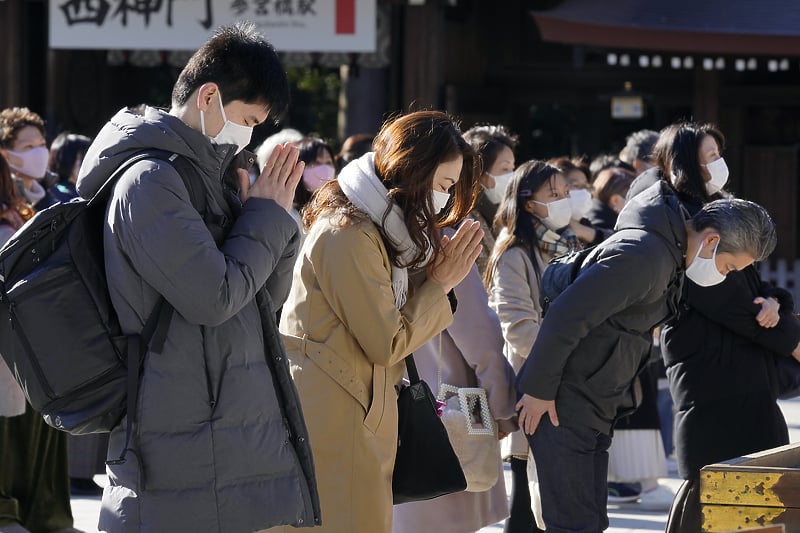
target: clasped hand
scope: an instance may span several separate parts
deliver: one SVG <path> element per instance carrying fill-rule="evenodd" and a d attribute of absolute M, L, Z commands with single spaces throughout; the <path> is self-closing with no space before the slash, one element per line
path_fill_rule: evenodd
<path fill-rule="evenodd" d="M 295 146 L 288 144 L 276 146 L 266 163 L 261 173 L 251 186 L 248 172 L 243 169 L 237 169 L 240 188 L 240 198 L 243 204 L 250 197 L 272 199 L 288 212 L 292 209 L 295 190 L 302 176 L 305 165 L 305 162 L 298 162 L 299 151 Z"/>
<path fill-rule="evenodd" d="M 483 233 L 478 222 L 467 218 L 462 224 L 452 238 L 446 236 L 442 237 L 442 252 L 434 262 L 428 266 L 428 278 L 442 287 L 446 294 L 462 281 L 468 273 L 481 251 L 481 241 Z"/>

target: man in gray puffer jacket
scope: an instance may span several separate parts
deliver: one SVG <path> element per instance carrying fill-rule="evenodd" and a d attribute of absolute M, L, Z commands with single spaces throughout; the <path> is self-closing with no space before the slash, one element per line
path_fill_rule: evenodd
<path fill-rule="evenodd" d="M 125 334 L 139 333 L 161 295 L 175 310 L 161 353 L 148 352 L 143 363 L 134 433 L 125 462 L 109 465 L 110 484 L 104 491 L 99 527 L 103 531 L 250 532 L 276 525 L 313 526 L 321 522 L 313 465 L 305 424 L 275 322 L 275 312 L 288 294 L 297 247 L 297 226 L 288 212 L 303 169 L 294 147 L 277 147 L 252 186 L 245 170 L 225 173 L 234 157 L 250 142 L 251 128 L 286 107 L 289 86 L 274 48 L 249 24 L 221 28 L 189 61 L 174 86 L 170 113 L 147 107 L 141 115 L 123 109 L 101 130 L 85 157 L 77 186 L 82 197 L 91 197 L 122 163 L 147 147 L 177 154 L 192 165 L 192 190 L 201 189 L 207 201 L 205 218 L 193 207 L 187 187 L 172 165 L 156 159 L 136 162 L 121 175 L 109 201 L 104 232 L 105 263 L 112 302 Z M 111 434 L 109 458 L 119 458 L 125 445 L 125 420 Z M 230 230 L 216 242 L 203 219 L 231 220 Z"/>
<path fill-rule="evenodd" d="M 544 522 L 548 533 L 597 533 L 609 527 L 606 509 L 608 450 L 615 421 L 638 405 L 633 382 L 647 361 L 653 328 L 677 310 L 684 275 L 699 284 L 719 284 L 731 270 L 739 270 L 767 257 L 775 247 L 776 235 L 773 222 L 762 206 L 742 200 L 719 200 L 708 204 L 689 221 L 672 188 L 658 182 L 628 202 L 620 214 L 615 233 L 588 255 L 577 278 L 552 302 L 543 321 L 534 346 L 518 376 L 517 388 L 522 397 L 516 406 L 520 410 L 519 423 L 527 435 L 537 470 Z"/>

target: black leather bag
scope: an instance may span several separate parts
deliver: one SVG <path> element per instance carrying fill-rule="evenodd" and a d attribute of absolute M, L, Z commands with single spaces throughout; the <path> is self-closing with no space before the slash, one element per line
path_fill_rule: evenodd
<path fill-rule="evenodd" d="M 459 461 L 450 443 L 447 432 L 438 414 L 435 397 L 427 384 L 420 379 L 412 355 L 405 358 L 410 384 L 400 391 L 398 399 L 399 423 L 397 454 L 393 474 L 393 503 L 397 504 L 430 499 L 447 494 L 466 490 L 467 483 Z"/>
<path fill-rule="evenodd" d="M 775 365 L 777 381 L 777 395 L 779 399 L 791 399 L 800 396 L 800 362 L 790 356 L 785 356 L 777 354 L 771 354 Z"/>

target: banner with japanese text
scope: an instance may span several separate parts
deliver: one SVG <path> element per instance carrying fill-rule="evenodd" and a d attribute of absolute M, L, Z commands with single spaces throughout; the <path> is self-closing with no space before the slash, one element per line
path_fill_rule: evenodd
<path fill-rule="evenodd" d="M 204 43 L 218 26 L 230 24 L 238 20 L 252 21 L 278 51 L 309 52 L 374 52 L 376 45 L 376 0 L 49 0 L 50 48 L 93 49 L 120 49 L 195 50 Z"/>

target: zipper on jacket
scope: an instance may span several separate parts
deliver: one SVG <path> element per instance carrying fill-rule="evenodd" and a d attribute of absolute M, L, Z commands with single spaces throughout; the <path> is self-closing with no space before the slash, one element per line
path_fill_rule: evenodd
<path fill-rule="evenodd" d="M 215 395 L 208 372 L 206 372 L 206 379 L 209 398 L 209 404 L 212 409 L 216 406 L 216 399 Z"/>
<path fill-rule="evenodd" d="M 209 406 L 213 410 L 216 404 L 216 395 L 209 371 L 208 363 L 205 356 L 206 348 L 206 342 L 205 329 L 201 326 L 200 331 L 204 355 L 203 360 L 203 370 L 206 383 Z"/>
<path fill-rule="evenodd" d="M 289 422 L 287 417 L 284 416 L 283 419 L 284 426 L 287 434 L 287 438 L 289 443 L 293 443 L 293 436 Z"/>

